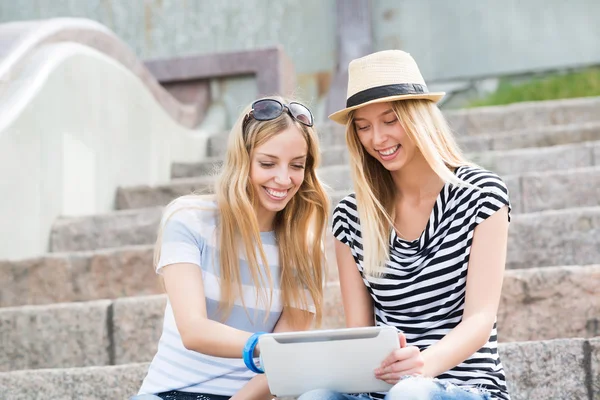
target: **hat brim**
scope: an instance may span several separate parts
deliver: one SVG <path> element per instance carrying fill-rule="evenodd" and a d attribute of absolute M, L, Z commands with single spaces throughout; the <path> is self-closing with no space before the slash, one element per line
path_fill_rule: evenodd
<path fill-rule="evenodd" d="M 410 99 L 424 99 L 433 101 L 436 103 L 444 97 L 446 93 L 444 92 L 433 92 L 435 93 L 417 94 L 411 94 L 399 95 L 384 97 L 376 99 L 366 102 L 360 104 L 352 107 L 345 108 L 330 115 L 328 118 L 337 123 L 344 125 L 347 123 L 348 115 L 351 111 L 365 106 L 371 104 L 386 102 L 391 102 L 399 100 Z"/>

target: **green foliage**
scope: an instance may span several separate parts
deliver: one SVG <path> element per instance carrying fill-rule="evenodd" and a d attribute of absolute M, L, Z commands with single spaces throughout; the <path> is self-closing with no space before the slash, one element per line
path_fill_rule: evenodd
<path fill-rule="evenodd" d="M 600 96 L 600 67 L 595 67 L 578 72 L 552 76 L 543 78 L 535 78 L 527 82 L 520 84 L 515 84 L 504 81 L 501 81 L 496 91 L 487 97 L 472 102 L 466 107 L 474 107 L 498 105 L 503 105 L 520 102 L 531 101 L 537 101 L 583 97 L 596 96 Z"/>

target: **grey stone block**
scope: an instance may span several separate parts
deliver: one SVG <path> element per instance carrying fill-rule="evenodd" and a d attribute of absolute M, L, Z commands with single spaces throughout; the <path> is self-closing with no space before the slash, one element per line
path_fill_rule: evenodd
<path fill-rule="evenodd" d="M 172 178 L 190 178 L 204 176 L 216 176 L 221 169 L 223 162 L 223 157 L 216 158 L 212 158 L 198 163 L 175 163 L 172 167 Z M 349 153 L 346 146 L 336 146 L 322 147 L 320 155 L 321 156 L 320 165 L 322 167 L 332 166 L 336 165 L 347 164 L 349 160 Z M 128 205 L 123 201 L 123 208 L 131 208 L 124 206 Z"/>
<path fill-rule="evenodd" d="M 555 171 L 542 173 L 532 173 L 522 176 L 522 199 L 525 212 L 533 212 L 545 210 L 596 206 L 600 205 L 600 167 L 585 168 Z"/>
<path fill-rule="evenodd" d="M 72 303 L 47 306 L 30 306 L 0 309 L 0 335 L 2 352 L 0 352 L 0 371 L 28 369 L 105 365 L 109 363 L 109 334 L 107 326 L 108 311 L 111 301 L 97 301 L 85 303 Z"/>
<path fill-rule="evenodd" d="M 444 112 L 444 115 L 452 131 L 456 135 L 466 135 L 468 130 L 467 128 L 468 124 L 467 117 L 467 110 L 453 110 Z"/>
<path fill-rule="evenodd" d="M 208 138 L 207 147 L 207 156 L 215 158 L 222 158 L 226 151 L 228 140 L 228 132 L 221 132 L 221 133 L 213 135 Z"/>
<path fill-rule="evenodd" d="M 163 206 L 167 204 L 178 197 L 190 194 L 194 192 L 201 194 L 211 193 L 214 177 L 205 176 L 203 177 L 187 178 L 174 180 L 170 183 L 154 187 L 145 186 L 141 187 L 125 188 L 118 189 L 118 209 L 135 209 L 153 206 Z M 318 174 L 325 184 L 330 186 L 334 190 L 344 190 L 352 187 L 352 182 L 350 176 L 350 169 L 346 162 L 341 162 L 336 165 L 332 165 L 319 168 Z M 329 157 L 335 157 L 342 152 L 338 150 Z"/>
<path fill-rule="evenodd" d="M 579 265 L 594 264 L 600 253 L 600 207 L 552 211 L 529 214 L 515 214 L 509 234 L 509 251 L 507 265 L 511 268 L 526 268 L 538 266 L 563 265 Z M 116 212 L 98 216 L 74 219 L 73 224 L 68 224 L 69 220 L 63 220 L 52 230 L 53 249 L 76 251 L 85 249 L 127 246 L 155 242 L 160 218 L 160 208 Z M 511 180 L 507 179 L 511 193 L 518 192 Z"/>
<path fill-rule="evenodd" d="M 489 151 L 493 149 L 493 136 L 482 136 L 458 136 L 456 139 L 458 144 L 462 151 L 467 153 L 482 152 Z"/>
<path fill-rule="evenodd" d="M 559 339 L 549 341 L 500 344 L 498 353 L 505 368 L 508 388 L 513 400 L 580 399 L 587 399 L 588 395 L 585 383 L 585 369 L 583 345 L 584 340 L 578 339 Z"/>
<path fill-rule="evenodd" d="M 157 345 L 161 335 L 165 308 L 167 299 L 166 295 L 149 296 L 119 299 L 114 302 L 113 309 L 113 333 L 115 353 L 115 364 L 122 364 L 151 361 L 157 350 Z"/>
<path fill-rule="evenodd" d="M 464 134 L 473 135 L 524 129 L 544 126 L 561 125 L 591 121 L 597 121 L 600 109 L 600 100 L 596 98 L 588 98 L 584 99 L 573 99 L 539 102 L 531 102 L 517 103 L 505 106 L 485 107 L 446 112 L 447 118 L 455 118 L 460 115 L 464 116 L 467 120 L 460 125 Z"/>
<path fill-rule="evenodd" d="M 69 257 L 71 262 L 71 282 L 75 298 L 69 301 L 87 301 L 97 299 L 113 299 L 121 297 L 162 293 L 163 289 L 161 282 L 155 271 L 153 264 L 153 245 L 148 245 L 138 246 L 120 247 L 116 249 L 104 250 L 82 253 L 71 253 Z"/>
<path fill-rule="evenodd" d="M 544 126 L 550 126 L 586 123 L 599 120 L 597 116 L 600 110 L 600 100 L 596 99 L 574 99 L 544 102 L 519 103 L 506 106 L 444 111 L 444 114 L 453 130 L 461 140 L 468 136 L 489 135 L 511 131 L 520 131 L 534 129 Z M 316 125 L 322 147 L 334 145 L 344 145 L 344 126 L 328 121 Z M 209 155 L 214 156 L 220 156 L 224 154 L 227 143 L 225 132 L 211 138 L 209 144 Z"/>
<path fill-rule="evenodd" d="M 510 150 L 535 147 L 545 147 L 600 140 L 600 122 L 579 122 L 575 121 L 570 125 L 561 125 L 541 127 L 537 126 L 525 127 L 520 127 L 519 130 L 499 132 L 491 134 L 477 134 L 472 136 L 458 132 L 456 139 L 461 149 L 467 153 L 481 152 L 495 150 Z M 321 149 L 327 149 L 331 147 L 346 147 L 344 127 L 325 124 L 321 129 L 320 141 Z M 222 157 L 225 153 L 225 140 L 219 136 L 210 139 L 210 157 Z"/>
<path fill-rule="evenodd" d="M 322 149 L 321 154 L 321 167 L 326 167 L 338 165 L 348 165 L 350 159 L 349 152 L 346 146 L 333 146 L 331 147 L 327 147 Z"/>
<path fill-rule="evenodd" d="M 320 147 L 323 148 L 335 146 L 345 146 L 345 126 L 331 122 L 326 122 L 315 126 L 316 127 L 319 138 Z"/>
<path fill-rule="evenodd" d="M 339 282 L 328 282 L 324 289 L 324 303 L 323 312 L 322 329 L 337 329 L 346 327 L 344 310 L 340 290 Z"/>
<path fill-rule="evenodd" d="M 319 178 L 323 181 L 324 184 L 332 190 L 337 191 L 346 191 L 351 192 L 353 187 L 350 169 L 349 165 L 336 165 L 338 166 L 333 166 L 321 168 L 318 173 Z"/>
<path fill-rule="evenodd" d="M 223 157 L 217 157 L 215 158 L 210 158 L 201 162 L 195 163 L 173 163 L 171 170 L 171 178 L 183 178 L 196 177 L 210 175 L 215 175 L 221 169 L 223 162 Z"/>
<path fill-rule="evenodd" d="M 159 206 L 164 206 L 181 196 L 193 194 L 205 194 L 213 192 L 213 177 L 205 176 L 206 177 L 184 178 L 176 179 L 166 184 L 157 186 L 140 186 L 124 188 L 118 188 L 116 196 L 116 209 L 122 209 L 141 208 Z"/>
<path fill-rule="evenodd" d="M 64 255 L 51 255 L 32 259 L 13 261 L 0 261 L 0 307 L 7 307 L 32 304 L 42 304 L 71 301 L 73 297 L 73 289 L 69 281 L 71 272 L 69 259 Z"/>
<path fill-rule="evenodd" d="M 536 213 L 515 215 L 509 230 L 507 263 L 507 267 L 512 269 L 562 265 L 588 265 L 597 263 L 600 258 L 600 207 L 590 207 L 564 210 L 548 211 Z"/>
<path fill-rule="evenodd" d="M 560 125 L 591 121 L 598 121 L 598 117 L 600 114 L 600 97 L 586 97 L 584 98 L 566 99 L 551 101 L 555 104 L 549 104 L 550 111 L 548 115 L 549 124 Z M 543 104 L 546 102 L 538 103 L 539 104 Z"/>
<path fill-rule="evenodd" d="M 110 250 L 52 255 L 31 259 L 15 261 L 0 261 L 0 307 L 5 307 L 107 299 L 119 297 L 161 293 L 162 288 L 153 267 L 153 246 L 134 246 Z"/>
<path fill-rule="evenodd" d="M 66 399 L 89 400 L 106 399 L 125 400 L 137 393 L 148 370 L 148 363 L 117 366 L 99 366 L 80 368 L 37 370 L 33 371 L 19 371 L 4 373 L 0 373 L 0 389 L 3 399 L 19 400 L 48 399 Z"/>
<path fill-rule="evenodd" d="M 600 165 L 600 142 L 594 142 L 592 145 L 593 150 L 593 155 L 594 165 Z"/>
<path fill-rule="evenodd" d="M 554 170 L 565 170 L 574 168 L 594 166 L 594 162 L 592 152 L 592 146 L 585 143 L 577 143 L 579 144 L 562 145 L 540 148 L 530 148 L 498 151 L 484 152 L 469 154 L 469 159 L 485 168 L 495 172 L 500 175 L 521 174 L 531 172 L 540 172 Z"/>
<path fill-rule="evenodd" d="M 516 214 L 521 213 L 523 209 L 521 187 L 521 177 L 518 175 L 511 176 L 502 177 L 502 179 L 506 185 L 509 192 L 509 197 L 511 204 L 512 210 L 512 214 Z"/>
<path fill-rule="evenodd" d="M 507 150 L 523 148 L 540 147 L 545 147 L 600 140 L 600 123 L 594 122 L 572 125 L 546 127 L 506 133 L 490 136 L 491 140 L 491 145 L 490 150 Z"/>
<path fill-rule="evenodd" d="M 321 124 L 316 125 L 316 128 L 319 139 L 319 146 L 322 150 L 334 147 L 346 147 L 345 134 L 345 127 L 334 123 L 326 122 Z M 223 158 L 226 152 L 227 142 L 227 133 L 222 133 L 224 134 L 215 135 L 209 138 L 208 153 L 211 157 Z"/>
<path fill-rule="evenodd" d="M 588 374 L 589 374 L 589 389 L 592 400 L 600 400 L 600 337 L 596 337 L 588 341 L 589 358 L 590 362 Z"/>
<path fill-rule="evenodd" d="M 600 265 L 587 266 L 551 267 L 535 268 L 528 270 L 506 270 L 498 314 L 499 341 L 505 342 L 589 337 L 600 336 L 599 318 L 600 314 Z"/>
<path fill-rule="evenodd" d="M 600 330 L 598 318 L 600 314 L 600 265 L 592 266 L 548 267 L 527 270 L 509 270 L 505 272 L 502 292 L 497 317 L 500 342 L 534 341 L 564 338 L 573 338 L 592 337 L 600 335 Z M 344 313 L 339 282 L 332 280 L 337 277 L 331 273 L 330 280 L 325 289 L 324 296 L 325 303 L 323 324 L 325 328 L 341 328 L 345 326 Z"/>
<path fill-rule="evenodd" d="M 53 225 L 50 237 L 50 252 L 82 251 L 133 245 L 155 243 L 162 213 L 162 207 L 155 207 L 143 209 L 128 210 L 99 215 L 81 217 L 59 218 Z"/>

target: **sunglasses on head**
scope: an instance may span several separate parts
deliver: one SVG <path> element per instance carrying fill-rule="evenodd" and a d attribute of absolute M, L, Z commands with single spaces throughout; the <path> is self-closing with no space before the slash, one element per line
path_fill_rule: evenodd
<path fill-rule="evenodd" d="M 285 111 L 295 120 L 304 125 L 311 127 L 313 126 L 313 116 L 309 109 L 305 106 L 296 102 L 291 102 L 288 104 L 283 104 L 279 101 L 274 99 L 262 99 L 254 102 L 251 110 L 244 118 L 242 130 L 245 132 L 246 126 L 249 120 L 252 118 L 258 121 L 266 121 L 276 119 Z"/>

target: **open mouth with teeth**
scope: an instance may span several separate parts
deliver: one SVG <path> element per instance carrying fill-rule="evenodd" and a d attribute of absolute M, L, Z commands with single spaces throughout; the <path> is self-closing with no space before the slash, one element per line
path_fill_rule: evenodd
<path fill-rule="evenodd" d="M 377 150 L 380 156 L 383 160 L 389 160 L 395 157 L 401 147 L 401 145 L 399 144 L 385 149 L 379 150 Z"/>
<path fill-rule="evenodd" d="M 274 200 L 279 201 L 285 199 L 287 196 L 289 189 L 285 190 L 278 190 L 270 188 L 264 187 L 263 185 L 263 188 L 269 197 Z"/>

